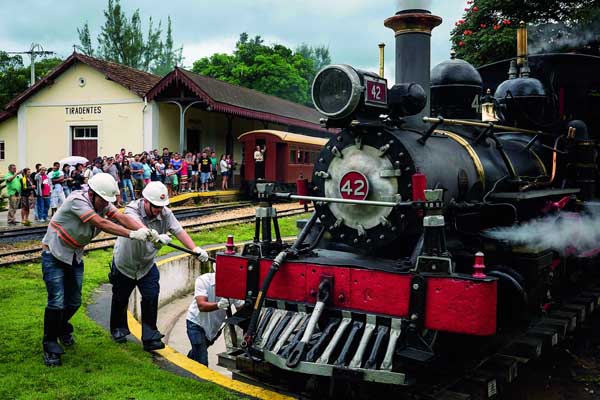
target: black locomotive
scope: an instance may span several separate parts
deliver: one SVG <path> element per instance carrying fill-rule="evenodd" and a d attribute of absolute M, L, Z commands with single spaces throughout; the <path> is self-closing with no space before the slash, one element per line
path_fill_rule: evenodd
<path fill-rule="evenodd" d="M 245 330 L 244 340 L 236 350 L 222 357 L 223 363 L 243 374 L 315 387 L 314 383 L 375 383 L 389 388 L 409 385 L 440 362 L 459 368 L 486 362 L 507 365 L 506 382 L 514 378 L 514 361 L 534 358 L 566 336 L 600 304 L 600 292 L 591 286 L 596 278 L 594 249 L 561 248 L 556 244 L 516 242 L 494 234 L 494 228 L 515 226 L 529 220 L 566 218 L 583 223 L 598 207 L 598 141 L 573 107 L 567 116 L 561 94 L 532 76 L 526 56 L 509 64 L 508 78 L 492 92 L 484 89 L 482 75 L 468 63 L 452 58 L 429 71 L 429 37 L 432 29 L 442 20 L 425 10 L 402 10 L 385 22 L 395 31 L 397 43 L 396 85 L 389 89 L 382 77 L 344 65 L 328 66 L 317 75 L 313 87 L 313 101 L 326 118 L 325 125 L 342 129 L 320 152 L 308 190 L 296 196 L 271 193 L 267 184 L 260 189 L 264 202 L 258 210 L 255 241 L 240 254 L 220 254 L 217 258 L 217 295 L 246 299 L 253 309 L 232 319 Z M 313 200 L 316 211 L 291 247 L 282 243 L 270 201 L 277 196 Z M 275 239 L 271 234 L 271 222 L 275 222 Z"/>

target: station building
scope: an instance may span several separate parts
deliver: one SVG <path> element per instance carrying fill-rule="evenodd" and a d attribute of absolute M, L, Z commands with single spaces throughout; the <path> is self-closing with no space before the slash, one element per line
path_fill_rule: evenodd
<path fill-rule="evenodd" d="M 231 153 L 236 161 L 241 161 L 243 148 L 236 138 L 243 133 L 257 129 L 272 129 L 325 137 L 332 135 L 319 125 L 320 114 L 314 109 L 255 91 L 176 68 L 164 78 L 118 64 L 74 53 L 42 79 L 12 100 L 0 114 L 0 175 L 6 171 L 9 164 L 14 163 L 18 168 L 33 167 L 38 162 L 46 165 L 72 155 L 83 156 L 91 160 L 99 156 L 116 154 L 123 148 L 134 153 L 167 147 L 172 151 L 197 151 L 206 147 L 214 148 L 218 155 Z"/>

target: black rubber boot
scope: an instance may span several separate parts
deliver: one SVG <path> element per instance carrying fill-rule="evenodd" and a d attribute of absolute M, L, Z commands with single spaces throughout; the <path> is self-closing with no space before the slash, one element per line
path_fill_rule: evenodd
<path fill-rule="evenodd" d="M 61 343 L 65 346 L 69 347 L 75 345 L 75 340 L 72 334 L 74 330 L 73 325 L 69 321 L 73 315 L 77 312 L 78 308 L 67 308 L 63 313 L 63 321 L 62 328 L 59 339 Z"/>
<path fill-rule="evenodd" d="M 115 342 L 120 343 L 124 343 L 127 341 L 127 337 L 130 333 L 129 329 L 123 330 L 125 329 L 116 329 L 111 331 L 112 337 Z"/>
<path fill-rule="evenodd" d="M 114 278 L 111 278 L 111 282 L 113 283 L 110 316 L 110 331 L 115 342 L 119 343 L 123 343 L 127 341 L 126 337 L 130 334 L 130 330 L 128 329 L 127 314 L 127 310 L 129 299 L 129 293 L 126 298 L 122 292 L 122 291 L 117 290 L 114 282 Z M 110 273 L 108 277 L 112 277 Z"/>
<path fill-rule="evenodd" d="M 44 360 L 46 366 L 61 366 L 61 354 L 64 354 L 64 349 L 59 345 L 57 340 L 62 327 L 63 318 L 62 320 L 63 310 L 52 309 L 46 308 L 44 318 L 44 336 L 43 340 Z"/>
<path fill-rule="evenodd" d="M 143 340 L 143 349 L 146 351 L 151 351 L 163 349 L 165 348 L 165 344 L 161 340 L 164 336 L 159 331 L 155 331 L 154 335 L 148 339 L 147 340 Z"/>
<path fill-rule="evenodd" d="M 144 350 L 149 351 L 163 349 L 165 346 L 161 340 L 164 336 L 158 330 L 156 324 L 157 322 L 158 296 L 150 300 L 142 298 L 141 304 L 142 322 L 142 339 Z"/>

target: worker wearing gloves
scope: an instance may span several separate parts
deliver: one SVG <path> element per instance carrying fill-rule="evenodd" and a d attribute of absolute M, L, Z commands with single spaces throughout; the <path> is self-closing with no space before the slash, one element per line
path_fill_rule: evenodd
<path fill-rule="evenodd" d="M 42 269 L 48 295 L 48 300 L 44 317 L 44 334 L 43 339 L 44 361 L 47 366 L 61 366 L 61 356 L 65 351 L 58 342 L 59 338 L 64 346 L 74 345 L 73 326 L 68 322 L 81 305 L 83 273 L 83 249 L 96 235 L 102 231 L 139 241 L 145 241 L 152 238 L 150 230 L 131 217 L 121 214 L 112 204 L 116 199 L 119 189 L 113 177 L 108 174 L 102 173 L 90 178 L 88 191 L 74 191 L 53 216 L 49 224 L 47 232 L 42 241 Z"/>
<path fill-rule="evenodd" d="M 111 333 L 114 340 L 119 343 L 126 342 L 126 336 L 130 334 L 127 321 L 127 309 L 130 295 L 136 286 L 142 295 L 141 305 L 142 339 L 144 350 L 149 351 L 161 349 L 166 347 L 161 340 L 163 336 L 157 329 L 157 318 L 159 294 L 159 272 L 155 262 L 155 258 L 160 246 L 169 244 L 171 239 L 168 233 L 174 234 L 184 246 L 193 251 L 201 262 L 205 262 L 209 259 L 206 251 L 197 246 L 181 226 L 170 209 L 165 207 L 169 204 L 168 190 L 163 183 L 156 181 L 148 183 L 142 193 L 142 198 L 131 202 L 125 209 L 125 215 L 133 218 L 156 234 L 155 242 L 136 242 L 122 238 L 118 239 L 115 246 L 111 271 L 108 278 L 112 284 L 112 296 L 110 322 Z"/>
<path fill-rule="evenodd" d="M 239 309 L 244 305 L 244 300 L 232 300 L 215 296 L 215 272 L 203 274 L 196 279 L 194 297 L 188 311 L 186 319 L 187 329 L 187 334 L 191 344 L 191 349 L 188 354 L 188 357 L 208 367 L 208 349 L 216 340 L 221 332 L 223 324 L 227 316 L 227 311 L 232 305 Z"/>

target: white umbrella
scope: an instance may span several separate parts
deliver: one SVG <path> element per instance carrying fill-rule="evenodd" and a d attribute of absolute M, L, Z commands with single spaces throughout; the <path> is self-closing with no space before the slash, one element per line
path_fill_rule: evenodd
<path fill-rule="evenodd" d="M 71 156 L 63 159 L 59 161 L 61 168 L 66 164 L 73 167 L 78 163 L 85 165 L 87 162 L 88 164 L 88 159 L 84 157 L 80 156 Z"/>

